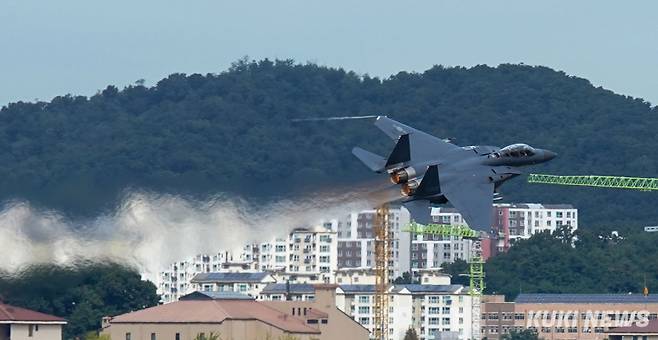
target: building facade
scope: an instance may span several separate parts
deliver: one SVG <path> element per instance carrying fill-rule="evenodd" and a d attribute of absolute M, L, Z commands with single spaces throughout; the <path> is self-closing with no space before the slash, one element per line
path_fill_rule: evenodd
<path fill-rule="evenodd" d="M 270 241 L 246 246 L 239 258 L 247 261 L 254 261 L 256 266 L 263 271 L 270 271 L 274 273 L 286 273 L 280 278 L 288 280 L 313 283 L 317 282 L 332 283 L 334 278 L 333 274 L 338 267 L 336 232 L 322 227 L 295 229 L 285 238 L 276 238 Z"/>
<path fill-rule="evenodd" d="M 54 316 L 18 307 L 5 304 L 0 301 L 0 340 L 62 340 L 62 327 L 67 323 L 64 319 Z"/>
<path fill-rule="evenodd" d="M 338 242 L 338 268 L 372 268 L 374 264 L 374 242 L 375 236 L 374 232 L 375 210 L 365 210 L 358 213 L 352 213 L 344 219 L 330 221 L 331 228 L 337 232 Z M 410 222 L 409 212 L 404 208 L 391 208 L 389 219 L 390 223 L 391 253 L 391 259 L 389 265 L 389 276 L 392 280 L 406 272 L 410 271 L 410 253 L 411 235 L 403 230 Z"/>
<path fill-rule="evenodd" d="M 546 204 L 520 203 L 522 204 L 494 204 L 494 216 L 492 229 L 497 237 L 496 252 L 502 252 L 507 251 L 514 242 L 522 239 L 526 239 L 537 233 L 547 231 L 552 233 L 558 228 L 562 226 L 568 226 L 575 231 L 578 227 L 578 210 L 571 205 L 567 204 L 554 204 L 552 205 Z"/>
<path fill-rule="evenodd" d="M 222 264 L 229 262 L 232 256 L 227 252 L 219 252 L 215 254 L 203 254 L 181 261 L 173 263 L 164 271 L 160 272 L 156 280 L 157 292 L 161 298 L 161 302 L 166 303 L 177 301 L 179 297 L 185 295 L 194 291 L 191 281 L 197 274 L 220 271 Z"/>
<path fill-rule="evenodd" d="M 505 302 L 502 296 L 485 296 L 481 314 L 482 336 L 492 340 L 500 339 L 511 331 L 529 329 L 537 331 L 540 338 L 546 339 L 575 340 L 601 340 L 607 338 L 606 334 L 615 327 L 626 326 L 627 322 L 646 320 L 647 322 L 656 319 L 658 315 L 658 296 L 645 296 L 638 294 L 521 294 L 512 302 Z"/>
<path fill-rule="evenodd" d="M 112 317 L 102 318 L 103 334 L 107 334 L 113 339 L 140 340 L 192 340 L 201 336 L 208 338 L 215 335 L 222 339 L 248 339 L 261 340 L 274 339 L 329 340 L 337 339 L 348 340 L 367 340 L 368 331 L 335 307 L 335 287 L 318 287 L 315 293 L 316 301 L 274 301 L 260 302 L 239 293 L 207 292 L 196 292 L 182 297 L 178 301 Z"/>
<path fill-rule="evenodd" d="M 402 285 L 392 285 L 389 291 L 389 310 L 388 335 L 387 340 L 402 340 L 406 332 L 410 327 L 414 328 L 420 339 L 433 339 L 441 333 L 454 335 L 457 339 L 471 339 L 471 313 L 472 309 L 471 298 L 462 285 L 440 285 L 404 284 Z M 372 332 L 374 331 L 375 285 L 340 285 L 337 291 L 337 303 L 338 307 Z"/>

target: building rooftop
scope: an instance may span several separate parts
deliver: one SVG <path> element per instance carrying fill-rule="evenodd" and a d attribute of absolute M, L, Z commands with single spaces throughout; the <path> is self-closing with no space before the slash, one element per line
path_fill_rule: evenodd
<path fill-rule="evenodd" d="M 353 285 L 339 285 L 339 288 L 344 292 L 349 294 L 350 293 L 374 293 L 376 288 L 375 285 L 364 285 L 357 284 Z"/>
<path fill-rule="evenodd" d="M 418 284 L 401 284 L 399 285 L 394 285 L 393 290 L 394 292 L 398 292 L 404 289 L 406 289 L 413 294 L 414 293 L 447 293 L 456 294 L 463 290 L 463 285 L 440 285 Z"/>
<path fill-rule="evenodd" d="M 658 303 L 658 295 L 650 295 L 645 297 L 641 294 L 519 294 L 514 302 L 517 303 L 565 303 L 569 304 L 578 303 Z"/>
<path fill-rule="evenodd" d="M 209 273 L 201 273 L 196 275 L 191 281 L 193 283 L 202 283 L 206 282 L 219 283 L 247 282 L 251 282 L 256 283 L 262 282 L 262 280 L 271 274 L 264 272 L 255 272 L 251 273 L 245 272 L 213 272 Z"/>
<path fill-rule="evenodd" d="M 62 318 L 39 312 L 34 311 L 27 309 L 13 306 L 6 304 L 0 302 L 0 322 L 42 322 L 47 323 L 66 324 L 66 320 Z"/>
<path fill-rule="evenodd" d="M 306 325 L 302 319 L 290 316 L 264 304 L 251 300 L 185 300 L 157 306 L 117 316 L 111 319 L 110 323 L 206 323 L 210 324 L 221 323 L 227 320 L 258 320 L 277 328 L 288 332 L 318 334 L 320 331 Z"/>
<path fill-rule="evenodd" d="M 287 292 L 287 288 L 285 283 L 271 283 L 266 286 L 261 292 L 261 294 L 283 294 Z M 316 291 L 312 284 L 290 284 L 290 293 L 295 294 L 312 294 Z"/>
<path fill-rule="evenodd" d="M 464 286 L 460 285 L 444 285 L 422 284 L 395 284 L 391 289 L 391 291 L 396 293 L 401 292 L 404 288 L 413 294 L 428 293 L 430 294 L 435 293 L 435 294 L 444 293 L 457 294 L 463 290 Z M 340 285 L 339 288 L 348 294 L 355 293 L 375 293 L 375 285 L 361 285 L 357 284 L 355 285 Z"/>
<path fill-rule="evenodd" d="M 196 291 L 179 298 L 179 300 L 254 300 L 254 298 L 248 295 L 243 294 L 236 292 L 228 292 L 206 291 Z"/>

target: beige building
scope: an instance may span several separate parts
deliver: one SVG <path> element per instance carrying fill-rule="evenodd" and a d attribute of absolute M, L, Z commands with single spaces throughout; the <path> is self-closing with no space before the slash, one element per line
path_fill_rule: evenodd
<path fill-rule="evenodd" d="M 612 328 L 627 326 L 633 322 L 655 320 L 658 315 L 658 296 L 644 296 L 640 294 L 521 294 L 512 302 L 505 302 L 503 296 L 487 296 L 483 298 L 482 313 L 482 336 L 490 340 L 496 340 L 513 330 L 533 329 L 537 331 L 540 338 L 548 340 L 556 339 L 563 340 L 600 340 L 608 338 L 607 334 Z"/>
<path fill-rule="evenodd" d="M 67 323 L 64 319 L 50 315 L 26 309 L 4 304 L 0 301 L 0 340 L 62 340 L 62 327 Z"/>
<path fill-rule="evenodd" d="M 219 340 L 273 340 L 293 338 L 299 340 L 324 339 L 364 340 L 369 336 L 366 330 L 336 309 L 334 300 L 335 288 L 326 287 L 316 291 L 316 299 L 312 302 L 297 301 L 259 302 L 248 296 L 232 292 L 197 292 L 181 297 L 179 301 L 109 318 L 103 319 L 103 333 L 110 335 L 113 340 L 190 340 L 202 335 L 208 337 L 211 333 L 219 336 Z"/>
<path fill-rule="evenodd" d="M 658 320 L 651 320 L 648 324 L 644 325 L 632 325 L 630 326 L 613 328 L 606 332 L 607 338 L 610 340 L 658 340 Z"/>

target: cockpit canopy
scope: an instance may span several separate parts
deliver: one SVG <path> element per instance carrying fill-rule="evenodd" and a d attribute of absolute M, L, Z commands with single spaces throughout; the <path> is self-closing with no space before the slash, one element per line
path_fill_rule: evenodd
<path fill-rule="evenodd" d="M 532 156 L 536 153 L 535 149 L 530 146 L 526 144 L 513 144 L 508 146 L 507 146 L 502 149 L 498 151 L 501 157 L 527 157 Z"/>

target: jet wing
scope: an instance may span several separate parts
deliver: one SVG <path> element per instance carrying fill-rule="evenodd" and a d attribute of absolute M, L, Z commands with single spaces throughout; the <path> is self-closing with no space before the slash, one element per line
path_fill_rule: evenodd
<path fill-rule="evenodd" d="M 492 225 L 493 210 L 492 203 L 493 201 L 494 183 L 481 183 L 470 181 L 465 178 L 461 180 L 451 181 L 445 181 L 441 183 L 442 193 L 447 199 L 461 214 L 469 226 L 474 230 L 489 231 Z"/>
<path fill-rule="evenodd" d="M 411 158 L 413 163 L 439 159 L 449 153 L 457 151 L 464 151 L 458 146 L 447 142 L 441 139 L 393 120 L 385 116 L 379 116 L 374 124 L 392 139 L 397 140 L 404 135 L 409 135 L 409 139 Z"/>

